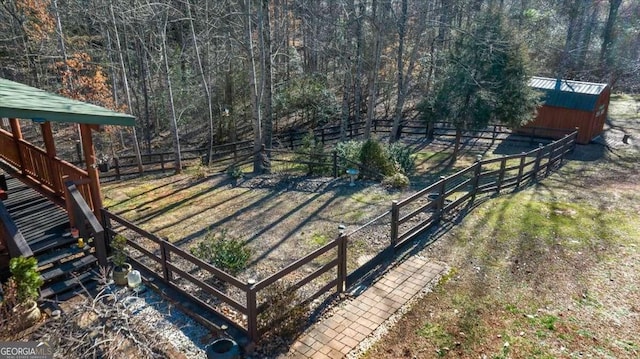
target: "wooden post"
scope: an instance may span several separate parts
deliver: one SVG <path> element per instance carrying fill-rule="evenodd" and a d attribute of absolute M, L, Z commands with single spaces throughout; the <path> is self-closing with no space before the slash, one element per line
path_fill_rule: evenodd
<path fill-rule="evenodd" d="M 167 250 L 166 244 L 166 240 L 162 239 L 160 243 L 160 247 L 161 257 L 162 263 L 163 277 L 167 282 L 171 282 L 173 278 L 172 272 L 171 272 L 168 267 L 166 263 L 171 261 L 170 256 L 170 251 Z"/>
<path fill-rule="evenodd" d="M 471 200 L 472 204 L 475 200 L 478 190 L 480 177 L 481 175 L 481 165 L 482 155 L 477 155 L 475 165 L 474 175 L 473 186 L 473 192 Z"/>
<path fill-rule="evenodd" d="M 162 173 L 165 173 L 164 156 L 164 154 L 162 153 L 160 153 L 160 161 L 161 165 Z"/>
<path fill-rule="evenodd" d="M 66 185 L 65 184 L 64 189 L 65 208 L 69 218 L 70 226 L 72 228 L 77 228 L 76 221 L 72 204 L 71 205 L 70 193 Z M 62 179 L 63 183 L 67 183 L 71 181 L 68 176 L 64 175 Z"/>
<path fill-rule="evenodd" d="M 323 128 L 321 128 L 321 142 L 324 146 L 325 142 L 325 129 Z"/>
<path fill-rule="evenodd" d="M 503 156 L 502 160 L 501 161 L 499 176 L 497 181 L 497 185 L 496 192 L 497 193 L 499 194 L 501 190 L 503 181 L 504 180 L 506 164 L 506 156 Z"/>
<path fill-rule="evenodd" d="M 23 152 L 21 150 L 19 143 L 23 138 L 19 122 L 16 118 L 10 118 L 10 125 L 13 137 L 13 139 L 18 155 L 21 171 L 24 176 L 27 172 L 25 166 L 25 161 Z"/>
<path fill-rule="evenodd" d="M 257 301 L 256 296 L 255 283 L 248 283 L 247 294 L 246 292 L 247 304 L 247 329 L 249 338 L 252 342 L 256 343 L 259 339 L 258 335 L 257 320 Z"/>
<path fill-rule="evenodd" d="M 540 161 L 541 163 L 543 145 L 539 142 L 538 147 L 536 154 L 536 159 L 534 165 L 533 174 L 533 179 L 536 180 L 538 179 L 538 173 L 540 166 Z"/>
<path fill-rule="evenodd" d="M 332 158 L 333 164 L 332 162 L 333 168 L 333 178 L 337 178 L 337 152 L 335 149 L 332 153 Z"/>
<path fill-rule="evenodd" d="M 55 144 L 52 132 L 51 125 L 50 121 L 46 121 L 40 124 L 41 129 L 46 152 L 48 160 L 47 163 L 48 168 L 51 175 L 52 184 L 54 188 L 53 189 L 56 195 L 61 196 L 64 194 L 64 189 L 62 183 L 62 174 L 54 164 L 56 153 Z"/>
<path fill-rule="evenodd" d="M 395 248 L 396 245 L 398 241 L 399 233 L 399 210 L 398 201 L 394 200 L 393 202 L 392 200 L 391 217 L 391 246 Z"/>
<path fill-rule="evenodd" d="M 553 157 L 555 153 L 556 147 L 558 143 L 559 142 L 555 142 L 547 146 L 549 146 L 549 154 L 547 162 L 547 165 L 545 173 L 545 177 L 548 177 L 550 173 L 552 165 Z"/>
<path fill-rule="evenodd" d="M 347 242 L 348 238 L 343 234 L 345 233 L 340 233 L 339 237 L 336 239 L 338 242 L 337 250 L 338 254 L 337 277 L 337 293 L 343 293 L 346 289 L 347 267 Z"/>
<path fill-rule="evenodd" d="M 519 188 L 520 186 L 521 180 L 523 173 L 525 163 L 526 159 L 526 152 L 522 152 L 520 159 L 520 162 L 519 169 L 517 177 L 516 188 Z"/>
<path fill-rule="evenodd" d="M 444 213 L 445 196 L 446 186 L 446 179 L 445 175 L 440 177 L 440 182 L 439 195 L 437 203 L 436 210 L 437 221 L 440 221 Z"/>
<path fill-rule="evenodd" d="M 119 159 L 118 157 L 114 157 L 114 161 L 115 171 L 116 180 L 120 180 L 121 178 L 120 168 Z"/>
<path fill-rule="evenodd" d="M 87 124 L 80 124 L 82 139 L 83 150 L 85 155 L 85 159 L 86 167 L 90 180 L 89 184 L 91 197 L 91 201 L 93 206 L 92 210 L 99 219 L 100 215 L 100 210 L 102 206 L 101 192 L 98 172 L 96 166 L 95 150 L 93 146 L 91 127 Z"/>

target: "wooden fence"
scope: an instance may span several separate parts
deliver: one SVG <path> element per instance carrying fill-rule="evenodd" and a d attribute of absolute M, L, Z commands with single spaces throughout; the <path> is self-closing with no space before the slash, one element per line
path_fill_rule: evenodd
<path fill-rule="evenodd" d="M 308 303 L 321 296 L 343 292 L 349 286 L 357 282 L 367 271 L 359 268 L 371 268 L 392 255 L 396 250 L 436 224 L 445 216 L 473 202 L 477 195 L 484 193 L 498 193 L 502 190 L 524 186 L 547 175 L 562 164 L 564 158 L 574 147 L 577 131 L 560 140 L 525 153 L 487 160 L 479 160 L 473 165 L 439 181 L 400 201 L 392 202 L 391 210 L 365 226 L 391 214 L 390 227 L 380 227 L 390 229 L 390 242 L 381 247 L 378 255 L 351 271 L 347 270 L 349 262 L 353 265 L 356 251 L 348 252 L 350 243 L 357 230 L 348 234 L 342 234 L 333 240 L 275 273 L 259 280 L 241 280 L 219 269 L 166 240 L 140 228 L 121 217 L 103 209 L 105 234 L 110 238 L 117 234 L 125 235 L 130 248 L 130 259 L 135 266 L 178 291 L 200 305 L 225 318 L 255 342 L 278 321 L 266 322 L 260 317 L 270 309 L 271 304 L 261 293 L 295 271 L 299 274 L 289 287 L 288 291 L 295 291 L 307 285 L 314 285 L 312 290 L 308 290 L 301 302 Z M 247 318 L 240 321 L 221 309 L 229 307 Z M 302 267 L 315 263 L 313 270 L 299 271 Z M 281 319 L 288 313 L 278 313 Z M 219 302 L 212 305 L 211 297 Z"/>
<path fill-rule="evenodd" d="M 483 140 L 505 140 L 534 143 L 539 142 L 547 143 L 552 141 L 544 137 L 555 137 L 567 134 L 568 130 L 546 128 L 530 127 L 513 130 L 504 125 L 492 125 L 476 131 L 463 131 L 462 135 L 463 139 L 473 138 Z M 335 143 L 342 139 L 342 125 L 330 125 L 309 130 L 301 129 L 294 129 L 274 134 L 273 150 L 282 150 L 286 148 L 293 150 L 300 148 L 303 144 L 305 136 L 312 134 L 316 140 L 324 145 Z M 211 166 L 219 166 L 222 172 L 231 165 L 239 165 L 250 163 L 254 154 L 252 139 L 225 144 L 217 145 L 212 148 Z M 456 137 L 456 130 L 452 123 L 439 122 L 429 125 L 419 121 L 405 121 L 400 125 L 401 136 L 414 136 L 431 138 L 435 137 L 452 138 Z M 113 179 L 119 180 L 124 176 L 131 176 L 138 175 L 138 168 L 136 157 L 132 155 L 115 157 L 109 163 L 108 171 L 102 167 L 101 178 L 106 180 Z M 174 169 L 175 157 L 174 152 L 154 152 L 141 155 L 144 172 L 164 172 Z M 206 162 L 207 147 L 181 150 L 182 161 L 189 164 Z M 349 124 L 345 129 L 344 134 L 346 139 L 357 139 L 362 137 L 366 123 L 361 121 Z M 378 119 L 372 122 L 372 133 L 379 135 L 388 135 L 391 131 L 392 122 L 388 120 Z"/>
<path fill-rule="evenodd" d="M 219 145 L 212 147 L 212 156 L 211 160 L 212 166 L 219 166 L 223 168 L 241 159 L 253 154 L 253 141 L 247 140 Z M 129 156 L 121 156 L 113 158 L 109 163 L 108 168 L 101 168 L 100 179 L 114 179 L 119 180 L 125 176 L 138 175 L 138 168 L 136 156 L 131 155 Z M 175 166 L 175 156 L 174 152 L 156 152 L 152 153 L 141 154 L 144 172 L 165 172 L 168 170 L 173 170 Z M 192 163 L 204 163 L 208 152 L 207 147 L 200 148 L 181 150 L 181 158 L 183 162 Z"/>
<path fill-rule="evenodd" d="M 561 165 L 564 158 L 575 146 L 577 131 L 546 146 L 542 146 L 529 152 L 492 159 L 484 160 L 479 159 L 471 166 L 461 170 L 450 176 L 440 178 L 437 182 L 402 200 L 392 202 L 391 215 L 391 243 L 396 247 L 400 246 L 437 224 L 444 216 L 459 209 L 464 204 L 472 204 L 477 194 L 490 193 L 498 193 L 502 190 L 509 188 L 518 188 L 528 183 L 539 179 L 549 174 L 551 170 Z"/>

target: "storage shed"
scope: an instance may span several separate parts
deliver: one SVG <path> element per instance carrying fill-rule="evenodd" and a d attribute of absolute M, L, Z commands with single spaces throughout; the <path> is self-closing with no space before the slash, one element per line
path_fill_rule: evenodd
<path fill-rule="evenodd" d="M 606 119 L 610 96 L 610 88 L 608 84 L 583 82 L 569 80 L 540 77 L 533 77 L 529 82 L 530 86 L 543 93 L 543 104 L 539 109 L 535 120 L 525 125 L 523 129 L 534 128 L 550 129 L 546 131 L 536 130 L 535 134 L 545 137 L 560 138 L 570 130 L 578 128 L 577 143 L 587 144 L 601 133 Z"/>

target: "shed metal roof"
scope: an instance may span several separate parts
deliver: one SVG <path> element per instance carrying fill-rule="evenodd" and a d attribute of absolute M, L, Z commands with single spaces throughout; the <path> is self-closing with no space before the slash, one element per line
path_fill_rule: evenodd
<path fill-rule="evenodd" d="M 41 119 L 54 122 L 66 122 L 107 125 L 135 126 L 135 117 L 130 115 L 116 112 L 96 105 L 74 100 L 6 79 L 0 78 L 0 117 L 28 119 Z"/>
<path fill-rule="evenodd" d="M 545 105 L 587 111 L 593 111 L 600 95 L 608 85 L 601 83 L 594 83 L 584 82 L 562 79 L 539 77 L 532 77 L 528 85 L 544 93 L 543 99 Z"/>

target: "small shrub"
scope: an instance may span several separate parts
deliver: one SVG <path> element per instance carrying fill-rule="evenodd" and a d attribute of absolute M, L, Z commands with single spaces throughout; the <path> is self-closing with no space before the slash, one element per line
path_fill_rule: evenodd
<path fill-rule="evenodd" d="M 117 233 L 113 238 L 110 244 L 112 251 L 112 260 L 113 264 L 117 267 L 122 268 L 126 262 L 127 258 L 127 254 L 125 249 L 127 244 L 127 239 L 123 236 Z"/>
<path fill-rule="evenodd" d="M 17 294 L 16 296 L 18 303 L 23 303 L 32 300 L 36 300 L 39 296 L 39 290 L 44 281 L 37 270 L 38 264 L 37 259 L 34 257 L 24 258 L 26 257 L 15 257 L 10 260 L 9 268 L 12 276 L 11 277 L 14 282 L 15 280 Z"/>
<path fill-rule="evenodd" d="M 232 275 L 236 275 L 246 268 L 251 255 L 251 251 L 243 242 L 233 238 L 227 238 L 227 229 L 221 231 L 219 235 L 210 233 L 206 235 L 205 239 L 190 250 L 192 254 L 199 258 Z"/>
<path fill-rule="evenodd" d="M 313 131 L 310 130 L 302 139 L 302 143 L 301 154 L 297 156 L 298 161 L 305 162 L 307 163 L 309 175 L 322 175 L 328 173 L 330 167 L 327 161 L 327 157 L 324 152 L 324 147 L 322 143 L 316 140 Z"/>
<path fill-rule="evenodd" d="M 336 145 L 335 149 L 340 161 L 340 166 L 349 168 L 354 166 L 354 163 L 360 163 L 360 156 L 362 148 L 364 142 L 355 140 L 349 140 L 351 141 L 340 142 Z"/>
<path fill-rule="evenodd" d="M 401 173 L 396 173 L 396 174 L 389 176 L 385 177 L 382 182 L 383 185 L 389 187 L 399 189 L 405 189 L 409 187 L 410 183 L 410 182 L 409 178 L 405 175 Z"/>
<path fill-rule="evenodd" d="M 238 166 L 234 165 L 232 165 L 228 167 L 226 173 L 231 177 L 234 179 L 239 179 L 243 177 L 243 173 Z"/>
<path fill-rule="evenodd" d="M 397 170 L 399 170 L 406 175 L 410 175 L 414 173 L 416 167 L 411 148 L 402 144 L 394 143 L 387 147 L 388 156 L 395 165 Z"/>
<path fill-rule="evenodd" d="M 296 290 L 291 290 L 287 283 L 277 282 L 261 290 L 260 302 L 268 303 L 267 309 L 258 316 L 259 325 L 262 327 L 270 327 L 270 335 L 279 338 L 291 338 L 300 332 L 306 321 L 309 310 L 308 304 L 300 303 L 301 301 Z"/>
<path fill-rule="evenodd" d="M 395 172 L 393 165 L 383 146 L 378 141 L 370 139 L 363 143 L 360 155 L 360 161 L 364 167 L 387 176 L 394 174 Z"/>
<path fill-rule="evenodd" d="M 185 172 L 191 176 L 194 180 L 199 180 L 203 179 L 207 176 L 206 167 L 203 165 L 195 165 L 197 166 L 188 167 L 186 171 Z"/>

